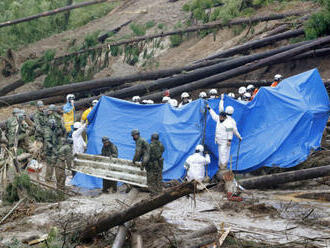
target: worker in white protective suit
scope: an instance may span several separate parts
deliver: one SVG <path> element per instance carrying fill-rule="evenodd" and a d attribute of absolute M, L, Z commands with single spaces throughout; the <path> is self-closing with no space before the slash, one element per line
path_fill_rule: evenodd
<path fill-rule="evenodd" d="M 209 92 L 209 98 L 212 99 L 219 97 L 218 96 L 218 91 L 215 89 L 211 89 Z"/>
<path fill-rule="evenodd" d="M 206 92 L 203 91 L 199 93 L 199 98 L 201 99 L 205 99 L 206 100 L 207 99 L 207 95 Z"/>
<path fill-rule="evenodd" d="M 132 98 L 132 102 L 134 102 L 136 104 L 140 104 L 141 99 L 140 96 L 133 96 Z"/>
<path fill-rule="evenodd" d="M 246 87 L 243 86 L 239 88 L 238 92 L 238 96 L 237 100 L 243 100 L 243 97 L 246 92 Z"/>
<path fill-rule="evenodd" d="M 229 159 L 231 144 L 233 138 L 233 134 L 234 134 L 241 140 L 242 140 L 241 136 L 239 133 L 232 120 L 228 118 L 225 112 L 220 112 L 219 116 L 214 112 L 215 111 L 208 106 L 210 105 L 207 105 L 207 107 L 210 112 L 212 119 L 217 122 L 216 126 L 215 141 L 218 146 L 219 161 L 218 164 L 220 170 L 224 170 L 227 168 L 227 164 Z"/>
<path fill-rule="evenodd" d="M 74 130 L 72 134 L 73 146 L 73 154 L 80 153 L 84 153 L 86 148 L 86 144 L 82 136 L 82 134 L 86 127 L 86 124 L 83 124 L 79 122 L 75 122 L 73 128 L 74 126 Z"/>
<path fill-rule="evenodd" d="M 195 153 L 189 156 L 186 161 L 184 165 L 184 166 L 187 171 L 187 175 L 186 177 L 188 181 L 196 180 L 199 181 L 203 181 L 205 177 L 205 166 L 207 166 L 210 162 L 210 158 L 209 154 L 203 155 L 204 149 L 205 148 L 201 145 L 197 145 L 195 151 Z"/>
<path fill-rule="evenodd" d="M 178 101 L 175 99 L 171 98 L 168 102 L 172 107 L 178 107 Z"/>
<path fill-rule="evenodd" d="M 183 92 L 181 95 L 181 100 L 182 100 L 179 105 L 178 107 L 182 107 L 182 106 L 187 104 L 191 102 L 193 100 L 189 98 L 191 97 L 190 96 L 187 92 Z"/>
<path fill-rule="evenodd" d="M 172 99 L 168 96 L 164 96 L 162 99 L 162 103 L 165 103 L 163 104 L 168 103 L 170 103 L 168 102 Z"/>

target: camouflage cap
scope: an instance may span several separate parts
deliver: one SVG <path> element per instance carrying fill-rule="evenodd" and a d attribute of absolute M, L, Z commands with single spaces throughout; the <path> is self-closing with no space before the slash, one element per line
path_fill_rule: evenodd
<path fill-rule="evenodd" d="M 21 110 L 18 108 L 14 108 L 12 112 L 13 114 L 17 114 L 21 113 Z"/>
<path fill-rule="evenodd" d="M 139 135 L 140 133 L 138 129 L 135 129 L 131 131 L 131 135 L 134 136 L 135 135 Z"/>
<path fill-rule="evenodd" d="M 48 110 L 52 111 L 56 111 L 56 106 L 54 104 L 50 104 L 52 105 L 49 105 Z"/>
<path fill-rule="evenodd" d="M 158 133 L 154 133 L 153 135 L 152 133 L 151 139 L 158 140 L 159 138 L 159 134 Z"/>
<path fill-rule="evenodd" d="M 109 138 L 107 136 L 103 136 L 102 139 L 102 141 L 103 143 L 109 141 Z"/>
<path fill-rule="evenodd" d="M 42 102 L 41 100 L 37 102 L 37 107 L 41 107 L 44 106 L 43 100 Z"/>

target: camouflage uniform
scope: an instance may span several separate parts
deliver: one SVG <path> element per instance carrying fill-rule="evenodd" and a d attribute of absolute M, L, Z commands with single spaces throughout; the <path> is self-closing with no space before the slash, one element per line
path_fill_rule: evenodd
<path fill-rule="evenodd" d="M 140 137 L 135 141 L 136 143 L 135 153 L 133 159 L 133 163 L 141 161 L 142 162 L 142 166 L 143 168 L 146 167 L 149 161 L 150 153 L 150 148 L 149 144 L 142 138 Z"/>
<path fill-rule="evenodd" d="M 65 183 L 66 177 L 65 172 L 66 164 L 69 168 L 73 159 L 72 148 L 73 147 L 69 144 L 64 144 L 58 149 L 57 156 L 57 161 L 55 169 L 56 181 L 57 188 L 63 190 L 65 189 Z"/>
<path fill-rule="evenodd" d="M 47 162 L 46 175 L 45 180 L 50 182 L 54 173 L 54 168 L 53 164 L 57 163 L 56 162 L 56 157 L 58 147 L 59 149 L 60 140 L 60 136 L 61 130 L 58 129 L 56 125 L 55 125 L 53 129 L 48 122 L 47 124 L 49 125 L 45 126 L 44 135 L 44 145 L 46 161 Z M 53 120 L 56 122 L 53 118 L 48 121 Z"/>
<path fill-rule="evenodd" d="M 158 140 L 152 140 L 150 144 L 150 158 L 149 162 L 146 167 L 147 177 L 147 182 L 150 192 L 154 193 L 158 193 L 162 191 L 162 187 L 161 184 L 162 180 L 163 160 L 162 155 L 164 151 L 164 147 L 160 141 Z"/>
<path fill-rule="evenodd" d="M 18 130 L 18 126 L 19 124 L 17 118 L 13 116 L 14 117 L 10 117 L 6 122 L 6 127 L 7 135 L 8 145 L 10 148 L 14 146 L 15 144 L 15 138 L 17 134 Z"/>
<path fill-rule="evenodd" d="M 118 158 L 118 150 L 115 144 L 114 144 L 108 140 L 108 141 L 110 144 L 106 146 L 104 145 L 103 145 L 101 153 L 102 156 L 106 156 L 112 158 Z M 115 192 L 117 191 L 117 183 L 118 182 L 114 181 L 103 179 L 103 192 L 108 192 L 109 189 L 112 188 L 112 191 Z"/>
<path fill-rule="evenodd" d="M 43 141 L 44 131 L 45 127 L 47 124 L 47 118 L 46 114 L 42 111 L 38 110 L 38 112 L 34 114 L 35 132 L 35 138 L 39 141 Z"/>

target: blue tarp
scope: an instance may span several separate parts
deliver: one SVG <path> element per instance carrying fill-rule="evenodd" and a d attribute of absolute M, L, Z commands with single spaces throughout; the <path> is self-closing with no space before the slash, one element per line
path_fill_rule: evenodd
<path fill-rule="evenodd" d="M 262 87 L 255 98 L 247 104 L 225 97 L 225 107 L 230 105 L 235 108 L 234 117 L 237 123 L 238 129 L 243 137 L 240 147 L 238 165 L 236 161 L 238 144 L 238 139 L 234 137 L 231 153 L 233 170 L 240 172 L 251 171 L 263 166 L 292 167 L 305 160 L 308 156 L 311 150 L 319 148 L 322 134 L 328 118 L 329 110 L 329 98 L 318 71 L 315 69 L 283 80 L 276 88 Z M 202 141 L 204 128 L 204 116 L 205 103 L 201 100 L 196 100 L 180 109 L 174 109 L 169 104 L 139 105 L 117 99 L 102 97 L 101 100 L 88 117 L 90 124 L 88 130 L 88 148 L 87 153 L 94 154 L 100 154 L 102 144 L 101 140 L 102 136 L 109 136 L 114 143 L 118 146 L 120 158 L 132 159 L 134 151 L 134 143 L 130 135 L 130 131 L 135 128 L 140 129 L 142 137 L 150 141 L 150 135 L 154 132 L 160 132 L 160 140 L 164 143 L 166 150 L 164 155 L 165 163 L 163 175 L 164 180 L 177 179 L 183 176 L 184 172 L 183 165 L 186 158 L 193 153 L 196 145 Z M 205 143 L 211 154 L 211 164 L 209 168 L 209 176 L 213 176 L 217 169 L 217 147 L 214 142 L 215 123 L 207 113 L 206 122 Z M 73 179 L 73 184 L 89 188 L 101 187 L 101 180 L 80 173 Z M 209 100 L 209 105 L 218 112 L 219 99 Z"/>

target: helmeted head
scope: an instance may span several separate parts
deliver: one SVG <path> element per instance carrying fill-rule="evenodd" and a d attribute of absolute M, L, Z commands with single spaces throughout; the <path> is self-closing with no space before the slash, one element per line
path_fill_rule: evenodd
<path fill-rule="evenodd" d="M 204 148 L 202 144 L 201 146 L 200 144 L 196 146 L 195 151 L 196 153 L 200 153 L 204 152 Z"/>
<path fill-rule="evenodd" d="M 140 131 L 137 129 L 135 129 L 131 131 L 131 135 L 135 141 L 136 140 L 140 137 Z"/>
<path fill-rule="evenodd" d="M 242 98 L 242 100 L 247 101 L 249 101 L 251 98 L 251 94 L 248 92 L 244 93 L 244 94 Z"/>
<path fill-rule="evenodd" d="M 20 109 L 20 114 L 23 115 L 24 119 L 26 117 L 26 113 L 24 109 Z"/>
<path fill-rule="evenodd" d="M 73 128 L 74 126 L 75 131 L 76 130 L 82 127 L 82 124 L 79 122 L 75 122 Z"/>
<path fill-rule="evenodd" d="M 19 113 L 20 115 L 21 111 L 19 108 L 14 108 L 12 112 L 13 116 L 17 117 L 18 115 Z"/>
<path fill-rule="evenodd" d="M 255 89 L 255 86 L 251 84 L 247 86 L 246 91 L 251 93 L 252 94 Z"/>
<path fill-rule="evenodd" d="M 105 146 L 106 145 L 110 144 L 110 140 L 109 137 L 105 136 L 102 137 L 102 142 Z"/>
<path fill-rule="evenodd" d="M 207 97 L 207 96 L 206 92 L 203 91 L 199 93 L 199 98 L 204 99 L 208 98 Z"/>
<path fill-rule="evenodd" d="M 48 110 L 48 114 L 51 114 L 56 111 L 56 106 L 54 104 L 50 104 L 52 105 L 49 105 L 48 109 L 46 110 Z"/>
<path fill-rule="evenodd" d="M 281 81 L 282 79 L 282 75 L 278 74 L 277 73 L 274 77 L 274 80 L 277 81 Z"/>
<path fill-rule="evenodd" d="M 24 120 L 25 117 L 23 113 L 21 112 L 16 115 L 17 116 L 17 120 L 20 122 Z"/>
<path fill-rule="evenodd" d="M 38 109 L 41 111 L 43 110 L 44 106 L 43 100 L 42 102 L 41 100 L 36 102 L 38 103 L 36 104 Z"/>
<path fill-rule="evenodd" d="M 177 107 L 178 105 L 178 101 L 175 99 L 171 99 L 170 98 L 169 103 L 172 107 Z"/>
<path fill-rule="evenodd" d="M 246 93 L 246 87 L 243 86 L 238 89 L 238 94 L 242 96 Z"/>
<path fill-rule="evenodd" d="M 159 140 L 159 134 L 157 133 L 153 133 L 151 136 L 151 140 Z"/>
<path fill-rule="evenodd" d="M 234 108 L 232 106 L 228 106 L 225 108 L 225 112 L 226 114 L 231 116 L 234 112 Z"/>
<path fill-rule="evenodd" d="M 96 106 L 98 102 L 98 100 L 93 100 L 91 104 L 92 107 Z"/>
<path fill-rule="evenodd" d="M 137 103 L 139 103 L 141 99 L 140 96 L 133 96 L 132 98 L 132 102 Z"/>
<path fill-rule="evenodd" d="M 235 94 L 231 92 L 229 94 L 228 92 L 228 97 L 232 97 L 231 98 L 235 99 Z"/>
<path fill-rule="evenodd" d="M 142 104 L 148 104 L 148 100 L 144 99 L 143 101 L 142 99 Z"/>
<path fill-rule="evenodd" d="M 148 101 L 147 99 L 147 104 L 154 104 L 154 101 L 150 99 Z"/>
<path fill-rule="evenodd" d="M 56 120 L 52 118 L 48 120 L 48 124 L 51 129 L 55 129 L 56 127 Z"/>
<path fill-rule="evenodd" d="M 217 97 L 218 95 L 218 93 L 216 89 L 211 89 L 209 92 L 209 97 L 212 99 Z"/>
<path fill-rule="evenodd" d="M 183 92 L 181 95 L 181 98 L 182 100 L 187 99 L 190 97 L 188 93 L 187 92 Z"/>
<path fill-rule="evenodd" d="M 164 96 L 162 99 L 162 103 L 168 103 L 171 98 L 167 96 Z"/>
<path fill-rule="evenodd" d="M 67 102 L 73 103 L 75 99 L 75 98 L 74 94 L 68 94 L 66 97 Z"/>

